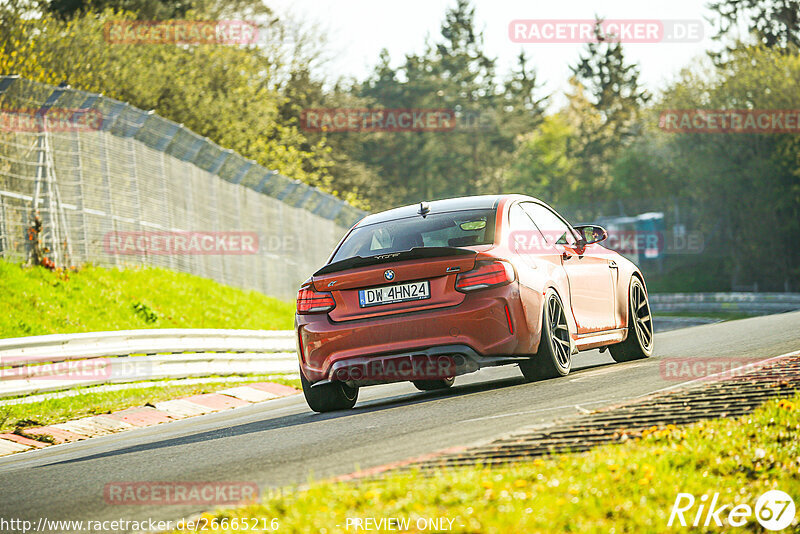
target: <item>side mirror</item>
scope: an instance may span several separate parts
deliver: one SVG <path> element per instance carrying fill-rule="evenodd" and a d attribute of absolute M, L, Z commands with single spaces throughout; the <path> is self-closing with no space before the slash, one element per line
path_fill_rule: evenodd
<path fill-rule="evenodd" d="M 602 242 L 603 240 L 607 239 L 608 235 L 607 231 L 603 227 L 595 225 L 582 225 L 573 227 L 578 233 L 584 245 Z"/>

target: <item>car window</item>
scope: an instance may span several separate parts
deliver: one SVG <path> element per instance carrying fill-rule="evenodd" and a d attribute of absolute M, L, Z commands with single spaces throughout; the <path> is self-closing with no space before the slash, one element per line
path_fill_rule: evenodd
<path fill-rule="evenodd" d="M 392 240 L 391 236 L 386 228 L 382 228 L 376 230 L 372 235 L 372 242 L 370 246 L 370 250 L 379 250 L 387 248 L 391 246 Z"/>
<path fill-rule="evenodd" d="M 515 231 L 525 231 L 534 230 L 538 232 L 538 229 L 531 219 L 522 208 L 519 203 L 512 205 L 509 211 L 509 221 L 511 229 Z"/>
<path fill-rule="evenodd" d="M 529 247 L 532 243 L 538 243 L 544 241 L 544 238 L 539 230 L 530 217 L 522 208 L 518 202 L 510 207 L 509 214 L 509 224 L 512 231 L 511 236 L 517 249 Z"/>
<path fill-rule="evenodd" d="M 385 221 L 356 228 L 348 237 L 330 261 L 334 262 L 357 256 L 366 257 L 409 250 L 413 248 L 444 247 L 452 247 L 456 248 L 493 243 L 494 239 L 496 210 L 464 210 L 431 214 L 426 217 L 417 216 Z"/>
<path fill-rule="evenodd" d="M 509 245 L 518 253 L 529 260 L 534 255 L 541 253 L 553 253 L 552 246 L 545 239 L 541 232 L 518 202 L 510 207 L 509 214 L 509 226 L 511 230 Z"/>
<path fill-rule="evenodd" d="M 550 244 L 559 244 L 574 245 L 576 240 L 571 229 L 561 218 L 548 208 L 542 205 L 531 202 L 520 203 L 523 210 L 528 214 L 544 236 L 545 240 Z"/>

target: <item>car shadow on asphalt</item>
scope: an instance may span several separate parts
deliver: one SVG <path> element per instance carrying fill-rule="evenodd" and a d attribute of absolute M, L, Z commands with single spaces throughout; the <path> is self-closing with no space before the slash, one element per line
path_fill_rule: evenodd
<path fill-rule="evenodd" d="M 369 401 L 352 409 L 321 414 L 306 412 L 227 427 L 176 438 L 171 438 L 66 460 L 56 461 L 40 465 L 40 467 L 83 462 L 104 458 L 185 445 L 280 429 L 341 419 L 397 408 L 417 405 L 452 397 L 461 398 L 494 390 L 512 387 L 518 387 L 553 382 L 560 379 L 549 379 L 529 382 L 520 376 L 514 377 L 499 378 L 455 386 L 447 390 L 422 392 L 405 394 Z M 614 365 L 613 363 L 602 363 L 586 366 L 576 370 L 568 376 L 603 367 Z M 183 421 L 191 421 L 198 418 L 190 418 Z"/>
<path fill-rule="evenodd" d="M 528 381 L 523 376 L 518 377 L 498 378 L 467 384 L 457 384 L 450 388 L 438 391 L 420 392 L 416 394 L 405 394 L 373 400 L 357 406 L 351 411 L 362 413 L 401 406 L 417 404 L 440 398 L 453 397 L 463 397 L 467 395 L 508 387 L 550 383 L 566 377 Z M 572 377 L 587 371 L 617 365 L 612 362 L 587 365 L 572 371 L 568 376 Z"/>

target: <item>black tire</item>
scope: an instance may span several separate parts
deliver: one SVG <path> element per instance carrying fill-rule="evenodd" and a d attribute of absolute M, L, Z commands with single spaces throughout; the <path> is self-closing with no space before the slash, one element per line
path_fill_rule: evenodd
<path fill-rule="evenodd" d="M 445 379 L 433 380 L 416 380 L 412 382 L 417 389 L 421 391 L 429 391 L 446 389 L 451 387 L 454 383 L 455 377 L 450 377 Z"/>
<path fill-rule="evenodd" d="M 310 382 L 306 379 L 301 370 L 301 382 L 304 395 L 308 405 L 313 411 L 321 413 L 352 408 L 356 403 L 358 395 L 358 387 L 351 387 L 340 381 L 335 381 L 314 387 L 311 386 Z"/>
<path fill-rule="evenodd" d="M 647 358 L 652 355 L 654 342 L 652 317 L 647 294 L 642 283 L 637 277 L 633 277 L 630 284 L 628 302 L 628 334 L 624 342 L 608 346 L 613 359 L 617 362 L 624 362 Z"/>
<path fill-rule="evenodd" d="M 569 328 L 561 299 L 551 290 L 545 295 L 543 310 L 541 338 L 536 356 L 527 361 L 520 364 L 520 368 L 526 379 L 531 380 L 554 378 L 567 375 L 571 368 L 571 348 Z"/>

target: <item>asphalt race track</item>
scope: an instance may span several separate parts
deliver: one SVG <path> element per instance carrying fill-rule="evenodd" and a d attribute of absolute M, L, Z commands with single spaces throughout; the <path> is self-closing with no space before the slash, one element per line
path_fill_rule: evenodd
<path fill-rule="evenodd" d="M 490 369 L 458 378 L 453 389 L 444 393 L 420 393 L 410 383 L 364 388 L 354 410 L 321 415 L 309 411 L 301 394 L 234 410 L 0 458 L 0 516 L 38 521 L 41 516 L 50 519 L 177 519 L 203 510 L 202 506 L 125 506 L 105 504 L 103 490 L 108 482 L 153 481 L 237 481 L 257 483 L 262 489 L 304 482 L 398 461 L 449 447 L 474 443 L 524 426 L 548 422 L 679 385 L 681 381 L 662 377 L 663 358 L 728 358 L 751 361 L 773 357 L 800 349 L 800 312 L 789 313 L 693 327 L 656 334 L 656 354 L 648 360 L 615 365 L 609 354 L 591 351 L 574 358 L 572 374 L 564 378 L 533 383 L 524 382 L 516 366 Z"/>

